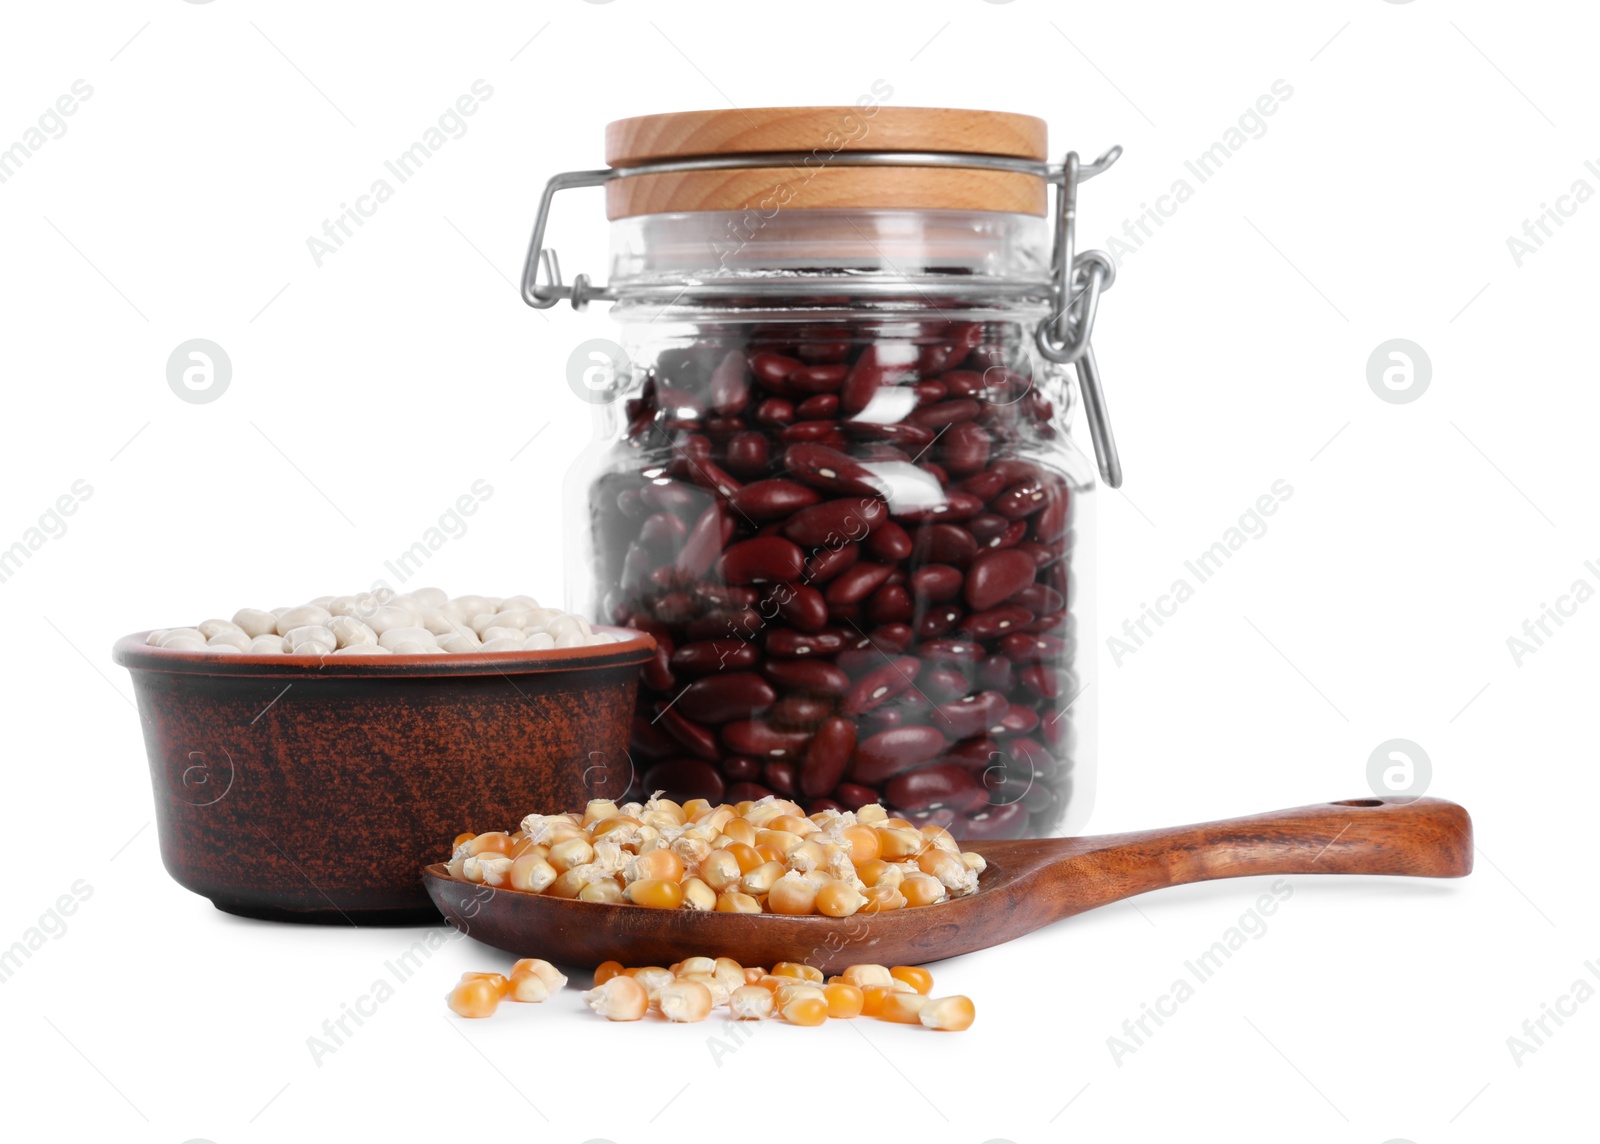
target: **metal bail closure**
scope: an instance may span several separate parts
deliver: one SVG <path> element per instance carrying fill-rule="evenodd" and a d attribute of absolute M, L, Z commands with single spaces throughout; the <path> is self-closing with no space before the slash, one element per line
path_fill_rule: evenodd
<path fill-rule="evenodd" d="M 1053 245 L 1052 314 L 1039 322 L 1034 337 L 1041 355 L 1055 364 L 1074 364 L 1083 394 L 1085 412 L 1101 475 L 1108 486 L 1118 489 L 1122 482 L 1122 470 L 1091 339 L 1101 293 L 1115 283 L 1116 265 L 1104 252 L 1095 249 L 1076 254 L 1076 198 L 1078 182 L 1107 170 L 1121 155 L 1121 147 L 1112 147 L 1091 165 L 1081 168 L 1077 152 L 1068 153 L 1061 167 L 1056 196 L 1056 224 Z"/>

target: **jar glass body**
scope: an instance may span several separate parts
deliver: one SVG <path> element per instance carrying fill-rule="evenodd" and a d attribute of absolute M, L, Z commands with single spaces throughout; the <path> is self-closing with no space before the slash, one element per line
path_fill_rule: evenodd
<path fill-rule="evenodd" d="M 796 799 L 810 811 L 879 801 L 913 822 L 945 825 L 960 839 L 1014 838 L 1072 831 L 1086 818 L 1094 791 L 1093 463 L 1067 434 L 1076 380 L 1037 354 L 1033 328 L 1048 311 L 1048 241 L 1041 219 L 979 212 L 795 212 L 740 233 L 738 217 L 706 212 L 614 222 L 612 283 L 625 363 L 596 413 L 597 436 L 567 479 L 568 606 L 583 615 L 652 632 L 660 652 L 643 673 L 630 752 L 631 791 L 734 802 L 771 793 Z"/>

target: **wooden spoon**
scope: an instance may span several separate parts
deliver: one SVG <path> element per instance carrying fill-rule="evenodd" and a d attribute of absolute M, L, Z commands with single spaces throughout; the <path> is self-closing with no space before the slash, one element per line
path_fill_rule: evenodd
<path fill-rule="evenodd" d="M 853 963 L 920 964 L 994 946 L 1078 913 L 1166 886 L 1250 875 L 1350 874 L 1461 877 L 1471 872 L 1473 855 L 1471 819 L 1462 807 L 1444 800 L 1359 798 L 1215 822 L 1118 835 L 972 843 L 988 862 L 977 893 L 940 904 L 851 917 L 751 915 L 588 903 L 463 882 L 449 877 L 441 863 L 424 870 L 425 887 L 446 920 L 467 934 L 502 950 L 585 968 L 612 959 L 629 966 L 670 965 L 692 955 L 726 956 L 750 966 L 800 960 L 832 974 Z"/>

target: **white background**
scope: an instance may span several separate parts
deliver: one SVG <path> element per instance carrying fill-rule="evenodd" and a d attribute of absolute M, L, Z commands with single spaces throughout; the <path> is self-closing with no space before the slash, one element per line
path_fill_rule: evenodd
<path fill-rule="evenodd" d="M 948 1141 L 1200 1137 L 1312 1141 L 1577 1139 L 1600 1043 L 1600 1001 L 1587 1002 L 1519 1066 L 1506 1042 L 1600 960 L 1591 878 L 1598 603 L 1587 603 L 1519 667 L 1505 641 L 1600 559 L 1593 500 L 1594 266 L 1600 205 L 1586 204 L 1518 268 L 1505 241 L 1600 160 L 1588 6 L 1490 3 L 914 4 L 318 4 L 138 2 L 8 5 L 0 33 L 0 147 L 11 145 L 79 78 L 94 94 L 0 189 L 5 399 L 0 546 L 17 539 L 78 479 L 94 494 L 0 591 L 8 775 L 0 828 L 12 856 L 0 911 L 0 947 L 19 939 L 78 878 L 93 894 L 0 991 L 2 1117 L 39 1135 L 136 1141 L 326 1139 L 338 1124 L 408 1140 L 487 1132 L 575 1142 L 863 1132 Z M 107 653 L 121 633 L 364 587 L 479 477 L 496 492 L 427 574 L 449 590 L 561 596 L 559 480 L 587 437 L 589 412 L 563 380 L 571 346 L 612 331 L 604 310 L 529 312 L 512 288 L 541 182 L 557 170 L 598 166 L 606 121 L 663 109 L 852 101 L 881 78 L 897 104 L 989 107 L 1045 115 L 1056 153 L 1124 144 L 1126 159 L 1081 197 L 1086 244 L 1102 245 L 1281 78 L 1293 97 L 1123 265 L 1096 335 L 1129 480 L 1100 513 L 1101 637 L 1154 600 L 1278 478 L 1296 491 L 1256 538 L 1121 667 L 1101 648 L 1101 776 L 1092 832 L 1159 826 L 1367 793 L 1367 756 L 1384 739 L 1413 739 L 1432 757 L 1432 790 L 1473 810 L 1482 847 L 1474 876 L 1450 885 L 1302 878 L 1269 926 L 1135 1053 L 1116 1063 L 1106 1043 L 1251 906 L 1260 883 L 1181 888 L 1080 918 L 1002 949 L 937 966 L 938 988 L 975 997 L 979 1022 L 959 1038 L 871 1022 L 806 1030 L 772 1024 L 720 1059 L 707 1043 L 723 1027 L 610 1026 L 582 1012 L 576 991 L 472 1025 L 447 1019 L 440 997 L 461 969 L 502 966 L 494 950 L 453 941 L 331 1057 L 314 1064 L 306 1040 L 361 995 L 420 931 L 285 927 L 226 917 L 164 876 L 130 683 Z M 455 138 L 320 269 L 305 242 L 479 78 L 495 92 Z M 172 348 L 196 336 L 219 342 L 233 361 L 231 388 L 211 405 L 180 402 L 164 378 Z M 1433 382 L 1412 404 L 1380 401 L 1366 381 L 1367 356 L 1396 336 L 1425 347 Z M 604 273 L 600 192 L 562 202 L 553 237 L 568 272 Z"/>

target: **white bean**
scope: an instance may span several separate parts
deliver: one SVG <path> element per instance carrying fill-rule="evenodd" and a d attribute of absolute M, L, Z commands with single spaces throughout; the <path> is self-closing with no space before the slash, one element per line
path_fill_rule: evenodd
<path fill-rule="evenodd" d="M 422 613 L 420 625 L 439 637 L 451 634 L 459 634 L 470 629 L 462 622 L 445 611 L 435 609 Z"/>
<path fill-rule="evenodd" d="M 331 617 L 331 613 L 325 608 L 315 605 L 304 605 L 287 609 L 278 617 L 276 630 L 278 634 L 287 636 L 291 629 L 309 626 L 323 626 Z"/>
<path fill-rule="evenodd" d="M 523 632 L 516 628 L 496 626 L 490 626 L 480 633 L 480 637 L 484 643 L 504 639 L 514 640 L 520 646 L 525 637 Z"/>
<path fill-rule="evenodd" d="M 445 592 L 435 587 L 427 587 L 414 590 L 410 595 L 427 609 L 439 609 L 447 603 L 449 598 Z"/>
<path fill-rule="evenodd" d="M 514 595 L 503 600 L 500 608 L 504 611 L 515 610 L 532 611 L 540 609 L 540 605 L 536 599 L 528 595 Z"/>
<path fill-rule="evenodd" d="M 561 639 L 568 634 L 583 637 L 584 633 L 577 618 L 569 615 L 563 615 L 547 623 L 545 630 L 557 639 L 559 646 L 574 646 L 560 643 Z"/>
<path fill-rule="evenodd" d="M 214 654 L 243 654 L 240 648 L 231 644 L 208 644 L 204 650 L 209 653 Z"/>
<path fill-rule="evenodd" d="M 376 633 L 365 623 L 351 615 L 336 615 L 329 620 L 326 627 L 336 638 L 338 648 L 342 649 L 349 646 L 376 645 L 378 637 Z"/>
<path fill-rule="evenodd" d="M 328 627 L 319 624 L 294 627 L 283 634 L 291 648 L 298 650 L 302 644 L 313 642 L 324 645 L 331 649 L 337 646 L 337 637 Z"/>
<path fill-rule="evenodd" d="M 326 595 L 313 598 L 313 599 L 307 602 L 307 606 L 319 607 L 326 610 L 335 597 Z"/>
<path fill-rule="evenodd" d="M 416 644 L 422 647 L 437 646 L 437 638 L 425 628 L 413 626 L 387 628 L 378 637 L 378 641 L 381 646 L 395 650 L 399 644 Z"/>
<path fill-rule="evenodd" d="M 610 635 L 606 633 L 593 633 L 585 639 L 585 646 L 596 646 L 614 642 L 614 638 Z"/>
<path fill-rule="evenodd" d="M 395 655 L 407 655 L 426 654 L 438 645 L 427 646 L 413 641 L 398 641 L 388 648 Z"/>
<path fill-rule="evenodd" d="M 556 639 L 556 646 L 559 648 L 566 648 L 583 646 L 585 638 L 581 632 L 574 631 L 569 633 L 560 635 Z"/>
<path fill-rule="evenodd" d="M 214 618 L 203 621 L 198 627 L 199 633 L 208 640 L 221 632 L 233 632 L 245 634 L 243 629 L 232 621 Z"/>
<path fill-rule="evenodd" d="M 496 609 L 491 606 L 487 597 L 474 595 L 466 595 L 454 598 L 447 606 L 468 618 L 485 613 L 493 613 Z"/>
<path fill-rule="evenodd" d="M 174 628 L 165 632 L 158 646 L 164 647 L 171 647 L 174 640 L 185 642 L 197 641 L 203 647 L 206 640 L 196 628 Z"/>
<path fill-rule="evenodd" d="M 164 649 L 186 651 L 207 651 L 207 644 L 197 636 L 177 635 L 169 635 L 160 646 Z"/>
<path fill-rule="evenodd" d="M 523 640 L 515 635 L 486 640 L 479 650 L 485 652 L 495 652 L 518 651 L 523 649 Z"/>
<path fill-rule="evenodd" d="M 230 646 L 242 652 L 248 651 L 252 642 L 251 638 L 242 631 L 234 630 L 232 631 L 220 631 L 211 636 L 207 641 L 208 647 Z"/>
<path fill-rule="evenodd" d="M 156 629 L 151 631 L 146 640 L 146 644 L 150 646 L 160 646 L 162 639 L 173 629 Z"/>
<path fill-rule="evenodd" d="M 331 654 L 338 655 L 388 655 L 393 653 L 373 642 L 359 644 L 350 644 L 337 649 Z"/>
<path fill-rule="evenodd" d="M 233 617 L 233 621 L 242 631 L 253 637 L 276 633 L 277 618 L 273 613 L 253 608 L 242 608 Z"/>
<path fill-rule="evenodd" d="M 556 647 L 555 639 L 547 632 L 540 631 L 527 636 L 524 641 L 523 646 L 524 650 L 546 650 Z"/>
<path fill-rule="evenodd" d="M 438 646 L 443 650 L 450 653 L 461 654 L 475 652 L 481 648 L 481 643 L 471 633 L 466 634 L 452 633 L 440 637 Z"/>
<path fill-rule="evenodd" d="M 332 643 L 315 640 L 308 640 L 293 647 L 292 654 L 299 656 L 320 656 L 332 654 L 335 649 Z"/>
<path fill-rule="evenodd" d="M 383 633 L 393 628 L 409 628 L 418 626 L 419 617 L 410 610 L 386 604 L 374 610 L 371 615 L 363 617 L 368 626 L 381 637 Z"/>
<path fill-rule="evenodd" d="M 256 637 L 251 643 L 249 650 L 250 654 L 282 654 L 289 652 L 289 646 L 284 638 L 275 634 L 265 634 Z"/>
<path fill-rule="evenodd" d="M 496 613 L 492 611 L 483 611 L 470 618 L 469 625 L 482 639 L 482 633 L 491 627 L 498 626 Z"/>

